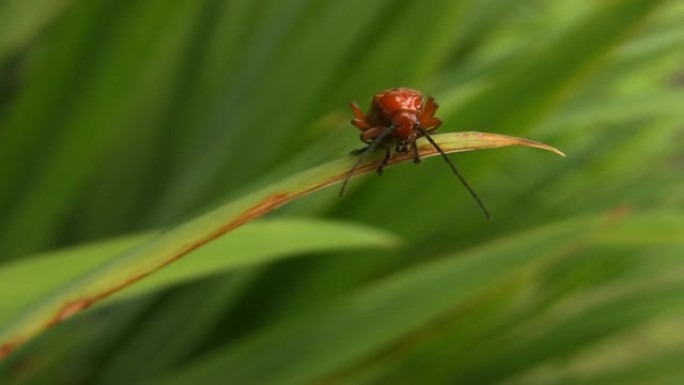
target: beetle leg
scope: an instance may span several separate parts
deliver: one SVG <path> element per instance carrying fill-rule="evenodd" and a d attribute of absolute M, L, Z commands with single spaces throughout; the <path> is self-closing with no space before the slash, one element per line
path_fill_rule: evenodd
<path fill-rule="evenodd" d="M 385 156 L 383 160 L 379 166 L 376 170 L 379 176 L 382 176 L 385 168 L 387 165 L 391 157 L 391 151 L 388 147 L 386 150 Z"/>
<path fill-rule="evenodd" d="M 340 196 L 343 195 L 347 185 L 354 173 L 367 156 L 370 153 L 379 146 L 383 145 L 383 141 L 389 137 L 389 136 L 395 128 L 394 124 L 384 128 L 382 133 L 381 133 L 376 137 L 374 137 L 372 142 L 369 145 L 367 149 L 361 153 L 344 180 L 342 186 L 340 190 Z"/>
<path fill-rule="evenodd" d="M 421 160 L 417 145 L 416 144 L 415 139 L 414 142 L 412 144 L 413 149 L 414 163 L 418 164 L 419 162 L 420 164 Z"/>
<path fill-rule="evenodd" d="M 362 111 L 356 102 L 352 101 L 351 103 L 350 101 L 350 106 L 353 112 L 356 117 L 357 118 L 361 120 L 365 120 L 366 118 L 365 114 Z"/>
<path fill-rule="evenodd" d="M 361 133 L 360 138 L 363 142 L 367 143 L 371 143 L 374 139 L 380 135 L 385 131 L 387 127 L 379 126 L 374 126 L 376 127 L 372 127 L 365 130 Z"/>
<path fill-rule="evenodd" d="M 370 145 L 377 136 L 381 135 L 386 128 L 381 126 L 377 126 L 368 129 L 362 132 L 359 137 L 361 141 L 365 143 Z M 368 146 L 367 147 L 356 149 L 350 152 L 350 155 L 358 155 L 367 150 Z"/>
<path fill-rule="evenodd" d="M 373 127 L 368 121 L 365 115 L 360 108 L 355 102 L 350 102 L 350 106 L 355 116 L 351 121 L 353 125 L 364 131 L 373 128 Z"/>
<path fill-rule="evenodd" d="M 351 120 L 351 124 L 355 126 L 363 131 L 367 130 L 372 128 L 372 126 L 364 120 L 360 120 L 360 119 L 355 118 Z"/>

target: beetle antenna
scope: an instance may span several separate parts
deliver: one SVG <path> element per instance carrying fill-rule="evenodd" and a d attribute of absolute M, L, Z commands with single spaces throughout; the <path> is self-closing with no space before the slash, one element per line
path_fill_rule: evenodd
<path fill-rule="evenodd" d="M 433 139 L 419 124 L 416 128 L 422 133 L 432 145 L 441 155 L 450 167 L 454 174 L 458 177 L 461 182 L 471 195 L 476 201 L 483 212 L 487 219 L 490 219 L 491 217 L 489 212 L 482 201 L 473 189 L 464 178 L 457 169 L 447 156 L 439 146 Z"/>
<path fill-rule="evenodd" d="M 356 170 L 369 154 L 374 151 L 381 142 L 395 129 L 395 125 L 391 124 L 384 131 L 371 142 L 369 146 L 362 150 L 356 162 L 348 173 L 345 178 L 339 194 L 340 198 L 343 195 L 350 180 L 350 179 Z"/>

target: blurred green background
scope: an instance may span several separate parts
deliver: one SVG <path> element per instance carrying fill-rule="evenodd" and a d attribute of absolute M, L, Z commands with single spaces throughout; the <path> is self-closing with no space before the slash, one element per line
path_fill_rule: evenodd
<path fill-rule="evenodd" d="M 334 187 L 305 197 L 268 216 L 277 224 L 293 218 L 345 224 L 346 230 L 399 236 L 403 242 L 390 248 L 352 245 L 315 249 L 296 246 L 259 227 L 251 235 L 293 257 L 251 267 L 206 273 L 190 282 L 93 309 L 46 332 L 0 363 L 1 384 L 490 384 L 684 384 L 684 210 L 684 2 L 639 0 L 574 1 L 442 0 L 178 0 L 4 0 L 0 5 L 0 271 L 32 260 L 33 255 L 86 243 L 97 247 L 112 238 L 170 227 L 214 206 L 359 148 L 358 131 L 349 124 L 348 101 L 355 100 L 365 108 L 373 92 L 404 85 L 436 96 L 443 132 L 473 130 L 521 136 L 554 145 L 569 155 L 564 160 L 539 151 L 516 148 L 451 155 L 494 216 L 489 222 L 440 159 L 389 168 L 381 180 L 375 175 L 354 179 L 342 200 Z M 61 274 L 60 267 L 32 270 L 12 292 L 0 292 L 0 304 Z M 249 255 L 250 245 L 230 251 Z"/>

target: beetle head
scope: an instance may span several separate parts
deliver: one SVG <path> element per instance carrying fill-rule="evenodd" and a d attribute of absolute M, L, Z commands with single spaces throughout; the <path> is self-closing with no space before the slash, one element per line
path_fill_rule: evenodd
<path fill-rule="evenodd" d="M 408 111 L 399 111 L 392 116 L 392 123 L 395 127 L 395 135 L 402 141 L 409 143 L 414 141 L 419 134 L 416 127 L 420 125 L 419 119 L 415 113 Z"/>

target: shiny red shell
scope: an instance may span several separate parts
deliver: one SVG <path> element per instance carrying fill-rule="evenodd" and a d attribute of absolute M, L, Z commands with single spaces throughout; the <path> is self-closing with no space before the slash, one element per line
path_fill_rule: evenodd
<path fill-rule="evenodd" d="M 417 115 L 421 113 L 423 102 L 423 94 L 419 91 L 406 88 L 398 88 L 384 91 L 378 93 L 373 96 L 371 106 L 371 113 L 376 114 L 379 119 L 390 118 L 396 111 L 405 111 L 413 113 Z"/>
<path fill-rule="evenodd" d="M 361 140 L 367 143 L 371 142 L 383 132 L 389 126 L 395 127 L 391 135 L 392 140 L 401 144 L 400 148 L 410 148 L 418 137 L 423 136 L 416 128 L 417 124 L 429 133 L 437 129 L 442 122 L 434 116 L 438 106 L 432 97 L 426 100 L 421 92 L 413 89 L 405 88 L 395 88 L 382 91 L 373 96 L 368 113 L 364 114 L 356 103 L 352 102 L 351 107 L 355 116 L 351 123 L 362 130 Z"/>

